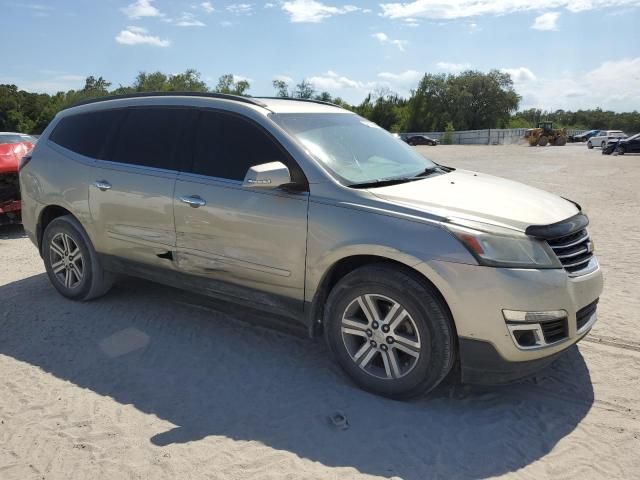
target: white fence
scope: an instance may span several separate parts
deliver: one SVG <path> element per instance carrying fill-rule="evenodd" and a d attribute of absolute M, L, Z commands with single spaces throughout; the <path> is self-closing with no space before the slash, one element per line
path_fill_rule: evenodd
<path fill-rule="evenodd" d="M 493 129 L 475 130 L 450 132 L 452 143 L 463 145 L 467 144 L 502 145 L 516 144 L 524 141 L 524 135 L 527 129 L 522 128 L 520 129 Z M 442 143 L 445 132 L 408 132 L 399 134 L 404 137 L 414 135 L 424 135 L 438 140 Z M 573 135 L 581 133 L 585 130 L 568 130 L 568 135 Z"/>

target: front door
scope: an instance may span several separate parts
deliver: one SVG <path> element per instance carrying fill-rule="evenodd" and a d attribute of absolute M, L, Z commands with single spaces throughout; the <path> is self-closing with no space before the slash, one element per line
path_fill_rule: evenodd
<path fill-rule="evenodd" d="M 232 114 L 214 110 L 202 110 L 193 142 L 193 162 L 191 168 L 179 175 L 175 187 L 174 205 L 177 239 L 177 264 L 180 271 L 207 279 L 204 283 L 209 293 L 217 293 L 287 313 L 303 311 L 308 197 L 306 192 L 292 193 L 281 190 L 256 191 L 242 187 L 242 181 L 250 166 L 276 161 L 291 165 L 292 161 L 283 149 L 262 128 L 245 118 Z"/>

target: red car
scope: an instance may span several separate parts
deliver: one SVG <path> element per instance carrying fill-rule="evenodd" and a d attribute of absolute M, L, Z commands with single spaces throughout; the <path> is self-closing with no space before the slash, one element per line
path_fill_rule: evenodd
<path fill-rule="evenodd" d="M 33 137 L 24 134 L 0 132 L 0 225 L 19 222 L 21 206 L 18 174 L 18 170 L 20 159 L 30 151 L 37 140 Z"/>

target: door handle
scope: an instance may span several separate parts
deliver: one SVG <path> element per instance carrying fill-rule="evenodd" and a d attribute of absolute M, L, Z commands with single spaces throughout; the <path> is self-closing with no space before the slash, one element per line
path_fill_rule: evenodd
<path fill-rule="evenodd" d="M 190 196 L 182 196 L 178 199 L 182 202 L 187 204 L 193 208 L 197 208 L 206 205 L 206 201 L 199 196 L 197 195 L 194 195 Z"/>
<path fill-rule="evenodd" d="M 104 180 L 102 180 L 94 182 L 94 184 L 99 190 L 104 191 L 110 190 L 112 187 L 112 185 L 108 182 Z"/>

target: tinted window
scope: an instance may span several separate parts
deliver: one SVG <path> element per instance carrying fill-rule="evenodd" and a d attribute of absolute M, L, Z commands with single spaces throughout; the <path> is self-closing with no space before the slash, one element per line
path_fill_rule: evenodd
<path fill-rule="evenodd" d="M 181 140 L 181 132 L 188 118 L 189 110 L 173 108 L 133 108 L 128 110 L 127 114 L 119 130 L 115 148 L 109 160 L 122 163 L 173 170 L 179 170 L 178 153 L 178 145 Z"/>
<path fill-rule="evenodd" d="M 110 135 L 117 126 L 123 115 L 123 112 L 119 110 L 107 110 L 97 112 L 75 115 L 64 118 L 59 122 L 50 136 L 50 140 L 66 148 L 75 152 L 86 156 L 100 159 L 104 159 L 105 144 Z"/>
<path fill-rule="evenodd" d="M 277 144 L 262 130 L 254 124 L 235 115 L 209 111 L 202 111 L 197 130 L 194 151 L 194 173 L 215 177 L 242 181 L 250 167 L 269 162 L 279 161 L 288 164 L 285 156 Z"/>

